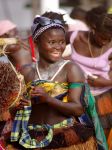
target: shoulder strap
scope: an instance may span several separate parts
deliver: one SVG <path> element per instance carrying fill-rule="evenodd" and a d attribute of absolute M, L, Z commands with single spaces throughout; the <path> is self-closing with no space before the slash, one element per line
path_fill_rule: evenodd
<path fill-rule="evenodd" d="M 54 79 L 59 73 L 65 65 L 69 62 L 71 62 L 69 60 L 67 61 L 65 61 L 62 65 L 54 75 L 51 79 L 52 82 Z"/>

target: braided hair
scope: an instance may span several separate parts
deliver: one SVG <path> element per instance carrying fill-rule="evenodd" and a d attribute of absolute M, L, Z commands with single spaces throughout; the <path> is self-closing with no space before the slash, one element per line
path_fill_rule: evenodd
<path fill-rule="evenodd" d="M 57 19 L 63 22 L 64 24 L 64 19 L 63 18 L 64 14 L 54 12 L 50 11 L 48 12 L 46 12 L 41 16 L 46 17 L 52 19 Z"/>

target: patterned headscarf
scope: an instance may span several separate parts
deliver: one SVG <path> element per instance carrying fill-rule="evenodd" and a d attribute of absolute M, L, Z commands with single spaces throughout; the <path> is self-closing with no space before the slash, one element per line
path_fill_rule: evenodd
<path fill-rule="evenodd" d="M 65 33 L 65 30 L 63 26 L 63 22 L 57 19 L 50 19 L 46 17 L 40 17 L 36 16 L 38 17 L 34 18 L 33 24 L 31 28 L 32 32 L 32 36 L 34 41 L 36 41 L 39 35 L 40 35 L 45 31 L 50 28 L 54 27 L 58 27 L 63 29 Z"/>

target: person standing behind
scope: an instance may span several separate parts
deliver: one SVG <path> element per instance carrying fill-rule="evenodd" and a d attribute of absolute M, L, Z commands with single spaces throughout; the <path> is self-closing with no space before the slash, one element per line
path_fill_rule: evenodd
<path fill-rule="evenodd" d="M 19 38 L 19 33 L 17 32 L 19 32 L 17 28 L 16 24 L 15 24 L 9 20 L 1 20 L 0 23 L 0 38 L 17 38 L 18 40 L 19 41 L 15 44 L 7 45 L 6 50 L 5 48 L 6 54 L 8 57 L 8 58 L 11 62 L 16 68 L 18 70 L 24 65 L 28 63 L 28 62 L 30 63 L 32 62 L 31 53 L 31 52 L 30 48 L 28 44 L 25 44 L 24 40 L 23 42 L 20 36 Z"/>
<path fill-rule="evenodd" d="M 75 20 L 75 19 L 78 20 L 83 21 L 81 22 L 85 23 L 85 26 L 89 26 L 87 25 L 86 16 L 87 11 L 83 9 L 78 7 L 74 7 L 71 11 L 70 13 L 70 17 Z"/>
<path fill-rule="evenodd" d="M 84 73 L 88 83 L 90 85 L 92 94 L 95 96 L 96 104 L 97 111 L 99 115 L 101 123 L 104 129 L 107 140 L 111 127 L 112 129 L 112 79 L 110 66 L 109 61 L 109 56 L 111 55 L 112 51 L 111 43 L 112 39 L 112 14 L 107 14 L 105 10 L 101 6 L 100 8 L 98 7 L 99 8 L 94 8 L 87 12 L 86 19 L 90 27 L 90 31 L 84 32 L 85 31 L 73 32 L 73 33 L 69 35 L 70 39 L 71 47 L 72 49 L 71 60 L 80 66 Z M 112 136 L 111 134 L 111 138 L 112 140 Z"/>

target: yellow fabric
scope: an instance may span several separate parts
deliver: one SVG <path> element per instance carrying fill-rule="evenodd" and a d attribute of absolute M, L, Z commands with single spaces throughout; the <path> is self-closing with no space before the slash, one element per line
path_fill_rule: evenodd
<path fill-rule="evenodd" d="M 38 83 L 37 81 L 37 84 L 35 86 L 39 87 L 43 87 L 45 90 L 51 97 L 55 97 L 64 93 L 68 91 L 68 83 L 64 83 L 54 82 L 50 82 L 46 81 L 48 82 L 42 81 Z M 64 96 L 62 101 L 65 102 L 67 102 L 67 96 Z"/>

